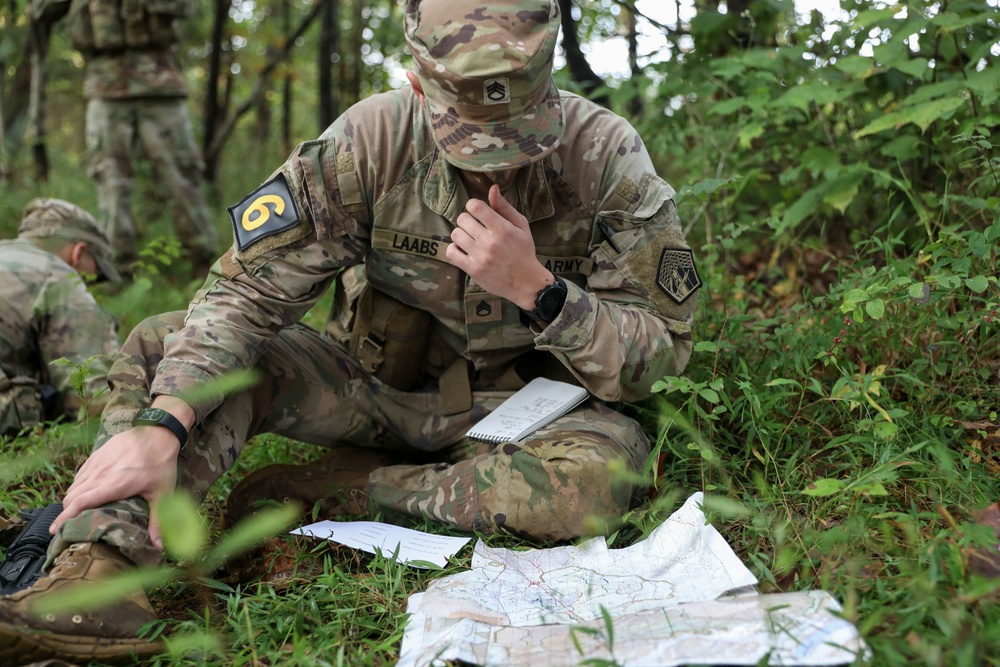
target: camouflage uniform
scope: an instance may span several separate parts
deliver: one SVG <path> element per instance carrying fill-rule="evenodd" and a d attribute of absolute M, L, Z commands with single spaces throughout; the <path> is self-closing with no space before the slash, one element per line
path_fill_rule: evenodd
<path fill-rule="evenodd" d="M 83 388 L 93 414 L 98 411 L 106 397 L 106 380 L 111 358 L 119 349 L 115 321 L 98 305 L 87 289 L 80 274 L 58 256 L 38 246 L 85 241 L 92 253 L 110 252 L 92 217 L 81 209 L 59 200 L 35 199 L 26 208 L 18 239 L 0 241 L 0 400 L 0 434 L 12 435 L 24 428 L 60 415 L 75 418 L 79 401 L 71 384 L 72 366 L 50 365 L 56 359 L 65 358 L 89 369 Z"/>
<path fill-rule="evenodd" d="M 612 521 L 627 510 L 639 489 L 633 479 L 618 479 L 612 468 L 640 473 L 650 447 L 638 424 L 603 404 L 646 398 L 655 379 L 681 373 L 691 352 L 692 306 L 700 281 L 681 231 L 671 187 L 658 177 L 639 136 L 626 121 L 582 98 L 547 85 L 518 91 L 513 73 L 503 97 L 532 99 L 518 128 L 462 124 L 450 116 L 460 99 L 439 106 L 428 91 L 429 112 L 410 88 L 371 97 L 353 106 L 317 140 L 303 143 L 269 180 L 230 210 L 237 238 L 181 321 L 179 314 L 147 320 L 133 332 L 109 375 L 113 390 L 97 446 L 128 427 L 133 414 L 156 394 L 180 395 L 236 368 L 257 367 L 265 379 L 251 391 L 196 403 L 197 422 L 179 462 L 181 483 L 200 496 L 231 465 L 247 438 L 266 431 L 321 445 L 351 443 L 422 453 L 435 464 L 386 466 L 370 475 L 368 494 L 374 507 L 389 514 L 429 517 L 467 531 L 508 532 L 545 540 L 569 539 L 587 532 L 589 517 Z M 485 291 L 443 256 L 456 220 L 470 197 L 454 164 L 483 171 L 524 164 L 506 198 L 529 220 L 539 261 L 568 283 L 569 294 L 560 314 L 542 330 L 522 324 L 518 306 Z M 397 391 L 366 371 L 334 337 L 296 324 L 346 267 L 362 266 L 368 286 L 431 316 L 424 384 L 416 391 Z M 576 382 L 589 390 L 593 399 L 522 441 L 488 445 L 465 438 L 465 431 L 532 377 L 543 374 Z M 422 80 L 451 65 L 496 67 L 503 55 L 492 43 L 488 26 L 493 5 L 447 27 L 464 38 L 450 41 L 447 34 L 422 34 L 411 2 L 407 33 Z M 103 539 L 140 564 L 158 559 L 145 534 L 145 502 L 133 498 L 68 520 L 50 554 L 73 542 Z M 554 2 L 549 12 L 516 18 L 532 25 L 523 42 L 503 53 L 548 53 L 548 58 L 524 58 L 546 83 L 559 19 Z M 470 377 L 471 396 L 464 406 L 442 387 L 455 363 Z"/>
<path fill-rule="evenodd" d="M 158 180 L 170 202 L 171 217 L 180 241 L 198 264 L 208 265 L 218 256 L 216 235 L 200 183 L 204 167 L 186 107 L 187 86 L 172 50 L 178 41 L 177 22 L 192 11 L 188 0 L 36 0 L 36 12 L 51 19 L 69 12 L 69 28 L 73 44 L 86 60 L 83 94 L 88 101 L 86 115 L 87 171 L 97 184 L 102 222 L 120 263 L 126 265 L 138 258 L 136 225 L 132 213 L 133 157 L 140 149 L 153 166 Z"/>

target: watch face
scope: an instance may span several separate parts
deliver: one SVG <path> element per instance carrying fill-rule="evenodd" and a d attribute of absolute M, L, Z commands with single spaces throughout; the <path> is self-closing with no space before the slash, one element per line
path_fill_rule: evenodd
<path fill-rule="evenodd" d="M 542 316 L 549 320 L 553 319 L 557 313 L 557 309 L 561 306 L 564 296 L 557 291 L 549 289 L 543 293 L 539 300 L 538 310 Z"/>
<path fill-rule="evenodd" d="M 538 297 L 536 311 L 541 318 L 548 322 L 550 322 L 556 318 L 560 312 L 564 304 L 567 294 L 567 289 L 565 285 L 561 280 L 557 279 L 555 283 L 544 289 Z"/>
<path fill-rule="evenodd" d="M 152 420 L 154 421 L 160 419 L 162 413 L 162 409 L 152 408 L 144 408 L 137 413 L 135 417 L 136 420 Z"/>
<path fill-rule="evenodd" d="M 170 413 L 164 409 L 149 407 L 138 411 L 131 422 L 132 426 L 159 426 L 165 428 L 175 435 L 180 445 L 180 450 L 183 450 L 188 440 L 188 433 L 186 428 Z"/>

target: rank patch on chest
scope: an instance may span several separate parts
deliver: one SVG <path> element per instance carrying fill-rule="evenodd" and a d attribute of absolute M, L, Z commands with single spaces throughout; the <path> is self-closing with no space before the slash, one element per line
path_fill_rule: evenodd
<path fill-rule="evenodd" d="M 234 228 L 237 247 L 242 251 L 261 240 L 294 227 L 302 221 L 284 175 L 279 173 L 276 177 L 265 183 L 252 192 L 237 204 L 227 209 L 230 215 Z"/>
<path fill-rule="evenodd" d="M 694 262 L 693 253 L 690 249 L 682 248 L 664 248 L 658 265 L 656 283 L 673 301 L 679 305 L 683 303 L 696 292 L 702 283 Z"/>
<path fill-rule="evenodd" d="M 502 306 L 501 299 L 487 293 L 476 292 L 478 293 L 467 293 L 465 297 L 466 321 L 470 324 L 478 324 L 492 322 L 498 322 L 502 320 Z"/>

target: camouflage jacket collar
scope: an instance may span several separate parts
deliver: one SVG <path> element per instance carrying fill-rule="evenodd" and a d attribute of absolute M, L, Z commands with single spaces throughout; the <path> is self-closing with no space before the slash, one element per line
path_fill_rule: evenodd
<path fill-rule="evenodd" d="M 456 168 L 441 157 L 440 151 L 436 149 L 427 159 L 428 163 L 422 194 L 425 205 L 438 214 L 454 222 L 464 209 L 469 197 Z M 549 184 L 546 175 L 546 166 L 543 161 L 538 161 L 523 169 L 508 194 L 511 203 L 531 222 L 551 217 L 555 209 Z"/>

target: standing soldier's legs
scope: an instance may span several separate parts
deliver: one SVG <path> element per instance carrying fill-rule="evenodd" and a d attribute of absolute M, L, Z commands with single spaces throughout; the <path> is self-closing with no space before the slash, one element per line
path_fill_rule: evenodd
<path fill-rule="evenodd" d="M 218 256 L 217 238 L 202 187 L 204 164 L 195 140 L 184 98 L 165 98 L 137 102 L 138 130 L 147 156 L 151 160 L 158 178 L 167 188 L 171 202 L 171 219 L 182 245 L 189 251 L 198 270 L 206 270 Z"/>
<path fill-rule="evenodd" d="M 87 106 L 86 125 L 87 166 L 89 174 L 97 185 L 99 200 L 100 220 L 115 252 L 116 260 L 120 267 L 126 268 L 138 258 L 136 244 L 136 231 L 131 209 L 132 205 L 133 176 L 132 161 L 136 135 L 135 120 L 130 102 L 126 101 L 90 99 Z"/>

